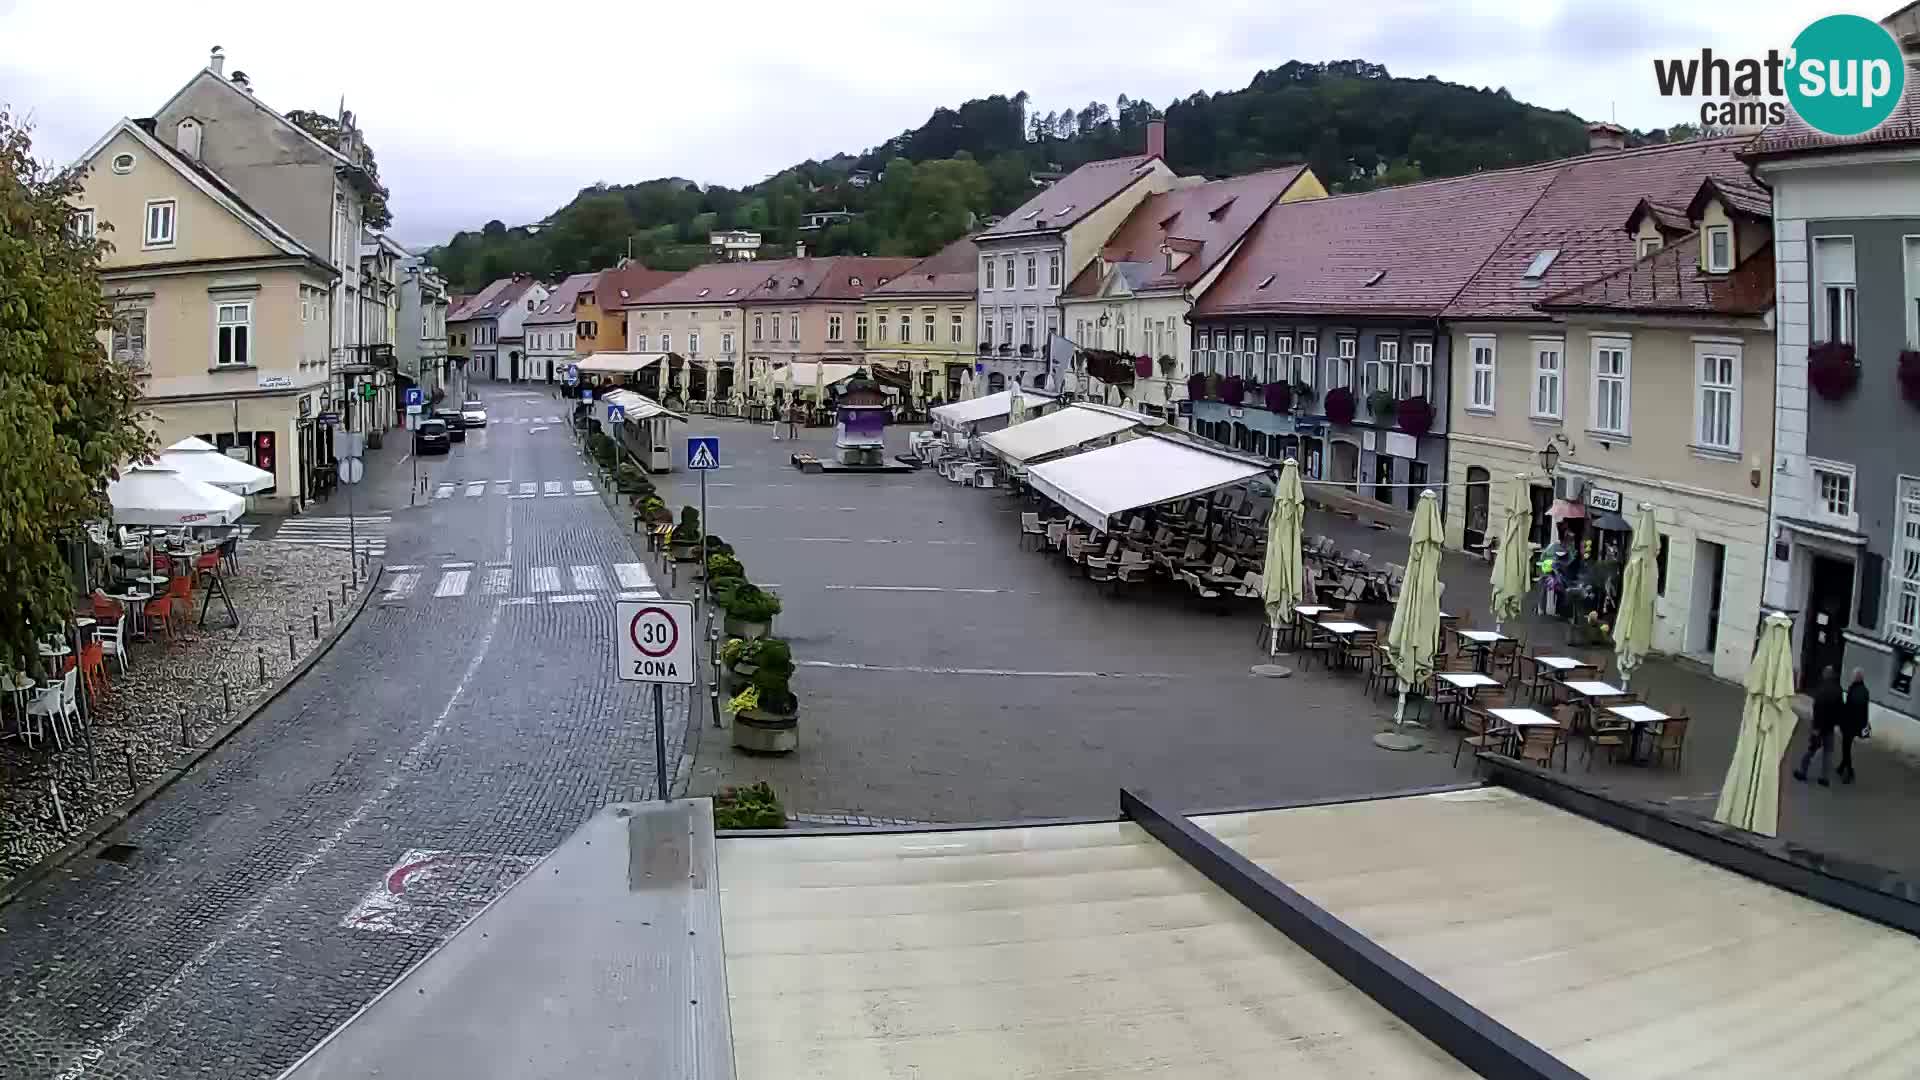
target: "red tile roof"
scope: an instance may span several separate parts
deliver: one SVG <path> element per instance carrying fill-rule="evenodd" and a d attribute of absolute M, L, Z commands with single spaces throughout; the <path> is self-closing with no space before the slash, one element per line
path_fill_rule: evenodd
<path fill-rule="evenodd" d="M 531 276 L 516 275 L 495 280 L 456 309 L 449 313 L 448 323 L 485 317 L 495 318 L 505 313 L 509 306 L 535 284 Z"/>
<path fill-rule="evenodd" d="M 603 310 L 613 310 L 671 282 L 681 275 L 681 271 L 652 270 L 637 262 L 629 262 L 600 272 L 598 280 L 589 291 L 595 294 L 595 303 Z"/>
<path fill-rule="evenodd" d="M 867 295 L 876 297 L 897 296 L 964 295 L 969 297 L 976 294 L 979 268 L 977 246 L 970 237 L 964 237 L 948 245 L 940 251 L 916 263 L 883 286 L 868 288 Z"/>
<path fill-rule="evenodd" d="M 1306 170 L 1302 164 L 1180 188 L 1147 197 L 1130 214 L 1101 251 L 1105 262 L 1148 264 L 1152 269 L 1143 269 L 1134 291 L 1182 288 L 1200 279 L 1235 246 Z M 1068 296 L 1087 297 L 1098 295 L 1102 276 L 1098 261 L 1089 264 L 1068 286 Z M 1163 243 L 1191 253 L 1176 270 L 1167 271 Z"/>
<path fill-rule="evenodd" d="M 1082 165 L 1008 215 L 1001 221 L 979 235 L 976 239 L 991 239 L 1025 234 L 1039 229 L 1058 230 L 1069 228 L 1149 173 L 1148 165 L 1155 159 L 1142 155 L 1096 161 Z"/>
<path fill-rule="evenodd" d="M 591 291 L 594 281 L 600 276 L 595 273 L 582 273 L 569 276 L 551 291 L 547 299 L 536 305 L 536 309 L 524 321 L 524 325 L 559 325 L 573 322 L 575 306 L 582 292 Z"/>
<path fill-rule="evenodd" d="M 743 300 L 750 303 L 773 303 L 860 299 L 869 290 L 891 281 L 909 270 L 915 263 L 914 259 L 862 256 L 835 256 L 820 258 L 801 258 L 758 263 L 762 271 Z"/>
<path fill-rule="evenodd" d="M 1665 314 L 1717 314 L 1733 316 L 1761 316 L 1773 307 L 1775 291 L 1773 250 L 1770 244 L 1745 259 L 1730 274 L 1710 275 L 1699 270 L 1700 234 L 1696 233 L 1606 277 L 1539 301 L 1539 308 L 1552 312 L 1595 311 Z"/>
<path fill-rule="evenodd" d="M 605 305 L 623 307 L 669 305 L 724 304 L 736 305 L 743 302 L 748 291 L 767 277 L 769 267 L 778 266 L 779 262 L 729 261 L 697 266 L 645 292 L 628 291 L 633 294 L 623 300 L 618 297 L 617 289 L 597 298 Z"/>
<path fill-rule="evenodd" d="M 1743 157 L 1752 162 L 1801 154 L 1841 152 L 1859 149 L 1874 149 L 1920 143 L 1920 92 L 1916 92 L 1916 81 L 1920 79 L 1920 63 L 1909 62 L 1906 82 L 1906 92 L 1887 119 L 1871 132 L 1851 137 L 1832 136 L 1815 130 L 1790 109 L 1785 123 L 1764 129 L 1743 151 Z"/>

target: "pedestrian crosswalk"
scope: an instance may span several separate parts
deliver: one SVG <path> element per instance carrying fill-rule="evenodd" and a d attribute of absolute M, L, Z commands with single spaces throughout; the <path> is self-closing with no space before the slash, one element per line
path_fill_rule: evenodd
<path fill-rule="evenodd" d="M 347 517 L 295 517 L 282 522 L 268 539 L 272 542 L 346 550 L 352 545 L 365 555 L 378 557 L 386 553 L 386 529 L 391 520 L 390 515 L 356 515 L 351 520 Z"/>
<path fill-rule="evenodd" d="M 659 599 L 661 594 L 648 567 L 641 562 L 611 563 L 611 579 L 615 586 L 609 586 L 608 567 L 598 564 L 533 566 L 520 571 L 503 564 L 477 568 L 471 563 L 444 563 L 432 566 L 405 565 L 386 567 L 380 600 L 384 603 L 402 603 L 417 599 L 454 600 L 473 594 L 512 606 L 583 603 L 593 601 Z"/>
<path fill-rule="evenodd" d="M 489 420 L 491 425 L 538 424 L 556 425 L 562 422 L 562 417 L 555 415 L 540 416 L 532 415 L 533 416 L 493 417 Z"/>
<path fill-rule="evenodd" d="M 485 480 L 456 479 L 437 483 L 432 492 L 432 500 L 471 499 L 492 496 L 523 499 L 542 497 L 592 496 L 596 493 L 593 482 L 585 477 L 572 479 L 537 481 Z"/>

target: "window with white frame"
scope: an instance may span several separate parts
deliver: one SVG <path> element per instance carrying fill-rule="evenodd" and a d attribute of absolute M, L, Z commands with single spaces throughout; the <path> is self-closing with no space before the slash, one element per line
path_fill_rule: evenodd
<path fill-rule="evenodd" d="M 797 314 L 789 315 L 788 326 L 789 324 L 789 333 L 788 340 L 792 342 L 798 342 L 800 339 L 800 320 Z"/>
<path fill-rule="evenodd" d="M 1659 251 L 1663 245 L 1663 238 L 1657 234 L 1650 236 L 1641 236 L 1637 242 L 1637 258 L 1644 258 Z"/>
<path fill-rule="evenodd" d="M 1595 338 L 1592 343 L 1592 406 L 1591 423 L 1594 431 L 1624 435 L 1630 432 L 1630 341 L 1617 338 Z"/>
<path fill-rule="evenodd" d="M 1889 598 L 1888 627 L 1890 635 L 1910 645 L 1920 641 L 1920 477 L 1900 477 L 1898 496 L 1898 522 L 1894 535 L 1894 544 L 1889 560 L 1892 579 Z"/>
<path fill-rule="evenodd" d="M 1035 344 L 1036 320 L 1030 315 L 1023 320 L 1021 345 L 1030 347 Z"/>
<path fill-rule="evenodd" d="M 1002 259 L 1002 268 L 1006 289 L 1012 289 L 1016 287 L 1015 259 L 1011 255 Z"/>
<path fill-rule="evenodd" d="M 864 343 L 869 339 L 869 316 L 862 314 L 855 317 L 855 342 Z"/>
<path fill-rule="evenodd" d="M 144 246 L 150 248 L 171 246 L 175 243 L 177 203 L 173 200 L 155 200 L 145 203 L 145 221 Z"/>
<path fill-rule="evenodd" d="M 992 290 L 996 288 L 996 267 L 995 260 L 989 256 L 983 260 L 983 290 Z"/>
<path fill-rule="evenodd" d="M 1025 257 L 1026 283 L 1028 287 L 1036 287 L 1038 283 L 1038 273 L 1037 269 L 1038 263 L 1037 256 L 1030 254 Z"/>
<path fill-rule="evenodd" d="M 1814 237 L 1815 315 L 1814 339 L 1820 342 L 1852 343 L 1855 338 L 1855 312 L 1856 290 L 1854 241 L 1850 236 Z"/>
<path fill-rule="evenodd" d="M 764 316 L 756 314 L 753 319 L 752 337 L 755 342 L 764 341 Z"/>
<path fill-rule="evenodd" d="M 252 317 L 252 301 L 227 301 L 216 304 L 217 335 L 215 357 L 215 365 L 221 367 L 247 366 L 251 361 L 250 344 Z"/>
<path fill-rule="evenodd" d="M 888 339 L 888 328 L 889 316 L 886 311 L 876 312 L 875 319 L 875 331 L 874 342 L 885 344 Z"/>
<path fill-rule="evenodd" d="M 1251 364 L 1243 360 L 1246 350 L 1246 335 L 1244 331 L 1237 331 L 1233 333 L 1227 364 L 1227 375 L 1251 375 Z M 1247 363 L 1243 369 L 1242 363 Z"/>
<path fill-rule="evenodd" d="M 1732 270 L 1734 262 L 1734 239 L 1731 225 L 1709 226 L 1705 231 L 1705 243 L 1707 247 L 1707 272 L 1719 274 L 1727 273 Z"/>
<path fill-rule="evenodd" d="M 991 314 L 983 312 L 980 317 L 980 325 L 978 337 L 978 343 L 984 345 L 993 345 L 994 326 Z"/>
<path fill-rule="evenodd" d="M 828 327 L 827 340 L 835 342 L 842 341 L 843 324 L 842 317 L 838 314 L 830 314 L 828 320 Z"/>
<path fill-rule="evenodd" d="M 672 352 L 671 337 L 671 333 L 663 331 L 661 335 L 660 350 L 663 354 Z"/>
<path fill-rule="evenodd" d="M 727 331 L 722 333 L 721 343 L 722 347 L 722 354 L 730 357 L 734 349 L 733 335 L 731 331 Z"/>
<path fill-rule="evenodd" d="M 1740 448 L 1740 351 L 1734 346 L 1699 343 L 1696 347 L 1696 444 L 1707 449 L 1736 453 Z"/>
<path fill-rule="evenodd" d="M 1300 335 L 1297 344 L 1298 350 L 1293 359 L 1293 377 L 1303 383 L 1311 390 L 1317 385 L 1317 338 L 1306 335 Z"/>
<path fill-rule="evenodd" d="M 1049 255 L 1049 276 L 1048 283 L 1050 287 L 1058 287 L 1061 282 L 1061 255 L 1057 252 Z"/>
<path fill-rule="evenodd" d="M 950 324 L 949 328 L 950 338 L 950 343 L 959 344 L 964 341 L 964 322 L 962 314 L 955 312 L 950 315 Z"/>
<path fill-rule="evenodd" d="M 635 335 L 635 350 L 641 352 L 647 352 L 648 336 L 644 331 Z"/>
<path fill-rule="evenodd" d="M 1851 464 L 1814 459 L 1809 459 L 1812 517 L 1850 529 L 1855 528 L 1857 520 L 1855 506 L 1855 471 Z"/>
<path fill-rule="evenodd" d="M 147 315 L 144 310 L 127 310 L 116 313 L 113 318 L 112 331 L 112 359 L 133 371 L 144 371 L 147 367 L 146 353 Z"/>
<path fill-rule="evenodd" d="M 1115 347 L 1117 351 L 1125 353 L 1127 349 L 1126 336 L 1127 338 L 1127 328 L 1125 323 L 1122 321 L 1115 324 Z"/>
<path fill-rule="evenodd" d="M 1337 339 L 1336 348 L 1336 361 L 1332 373 L 1331 385 L 1341 387 L 1352 387 L 1355 374 L 1355 362 L 1357 358 L 1357 337 L 1343 336 Z"/>
<path fill-rule="evenodd" d="M 75 237 L 81 239 L 92 239 L 96 236 L 95 213 L 92 209 L 75 210 L 70 219 L 70 228 Z"/>
<path fill-rule="evenodd" d="M 1534 381 L 1530 412 L 1534 418 L 1559 420 L 1562 414 L 1563 395 L 1562 391 L 1564 342 L 1559 340 L 1545 341 L 1533 342 Z"/>
<path fill-rule="evenodd" d="M 934 312 L 923 312 L 922 325 L 922 341 L 928 344 L 936 343 L 936 317 Z"/>
<path fill-rule="evenodd" d="M 1050 342 L 1053 337 L 1058 335 L 1060 327 L 1060 317 L 1057 309 L 1050 307 L 1045 310 L 1044 317 L 1044 327 L 1045 335 L 1044 342 Z"/>
<path fill-rule="evenodd" d="M 696 356 L 700 354 L 700 337 L 698 331 L 689 331 L 687 349 L 689 355 Z"/>
<path fill-rule="evenodd" d="M 1907 324 L 1907 348 L 1920 350 L 1920 236 L 1906 236 L 1904 240 L 1905 307 Z"/>
<path fill-rule="evenodd" d="M 1382 391 L 1393 392 L 1395 369 L 1398 364 L 1400 341 L 1380 337 L 1376 342 L 1376 357 L 1366 363 L 1366 388 L 1369 393 Z"/>
<path fill-rule="evenodd" d="M 1425 398 L 1430 397 L 1433 345 L 1432 341 L 1414 341 L 1409 344 L 1410 362 L 1401 365 L 1398 373 L 1399 396 L 1403 398 Z"/>
<path fill-rule="evenodd" d="M 1491 412 L 1495 410 L 1496 368 L 1496 339 L 1491 336 L 1475 336 L 1468 339 L 1470 358 L 1470 383 L 1468 405 L 1469 409 Z"/>

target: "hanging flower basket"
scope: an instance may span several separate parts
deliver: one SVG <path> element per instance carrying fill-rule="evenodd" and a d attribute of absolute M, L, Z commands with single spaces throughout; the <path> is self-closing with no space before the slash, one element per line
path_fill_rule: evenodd
<path fill-rule="evenodd" d="M 1896 377 L 1900 385 L 1902 397 L 1911 405 L 1920 406 L 1920 351 L 1906 350 L 1900 353 L 1896 373 Z"/>
<path fill-rule="evenodd" d="M 1329 420 L 1335 423 L 1344 425 L 1353 423 L 1356 412 L 1356 401 L 1352 390 L 1347 387 L 1336 387 L 1327 393 L 1324 400 L 1326 414 Z"/>
<path fill-rule="evenodd" d="M 1198 401 L 1207 400 L 1207 378 L 1204 374 L 1196 372 L 1190 375 L 1187 380 L 1187 393 L 1189 400 Z"/>
<path fill-rule="evenodd" d="M 1292 405 L 1293 387 L 1284 381 L 1277 381 L 1264 386 L 1264 399 L 1267 410 L 1276 414 L 1288 412 Z"/>
<path fill-rule="evenodd" d="M 1219 389 L 1220 400 L 1230 406 L 1240 406 L 1245 398 L 1245 384 L 1242 378 L 1238 376 L 1228 376 L 1221 381 Z"/>
<path fill-rule="evenodd" d="M 1850 395 L 1857 386 L 1860 376 L 1860 365 L 1854 346 L 1848 343 L 1826 342 L 1810 347 L 1808 354 L 1808 381 L 1810 386 L 1824 398 L 1830 401 L 1838 401 Z"/>
<path fill-rule="evenodd" d="M 1205 398 L 1209 400 L 1220 400 L 1222 381 L 1221 376 L 1217 373 L 1208 373 L 1205 377 Z"/>
<path fill-rule="evenodd" d="M 1162 355 L 1158 360 L 1161 377 L 1170 378 L 1177 372 L 1177 360 L 1171 355 Z"/>
<path fill-rule="evenodd" d="M 1370 415 L 1376 419 L 1383 421 L 1395 414 L 1398 402 L 1390 392 L 1383 390 L 1375 390 L 1368 395 L 1367 402 Z"/>
<path fill-rule="evenodd" d="M 1398 426 L 1404 431 L 1415 436 L 1426 434 L 1431 428 L 1435 415 L 1435 409 L 1425 397 L 1411 397 L 1398 402 L 1397 411 Z"/>
<path fill-rule="evenodd" d="M 1141 355 L 1135 358 L 1135 374 L 1137 378 L 1142 379 L 1150 378 L 1153 374 L 1153 362 L 1151 358 L 1145 355 Z"/>
<path fill-rule="evenodd" d="M 1316 394 L 1313 388 L 1303 380 L 1294 380 L 1291 385 L 1291 395 L 1295 408 L 1305 409 L 1311 406 L 1316 399 Z"/>

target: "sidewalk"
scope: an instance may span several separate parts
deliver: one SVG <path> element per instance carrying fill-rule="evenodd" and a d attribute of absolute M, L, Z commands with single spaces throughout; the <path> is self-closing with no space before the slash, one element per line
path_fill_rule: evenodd
<path fill-rule="evenodd" d="M 1790 773 L 1806 743 L 1807 726 L 1803 718 L 1782 767 L 1780 838 L 1832 855 L 1867 862 L 1920 881 L 1920 763 L 1867 741 L 1854 744 L 1858 783 L 1825 788 L 1792 780 Z M 1654 655 L 1636 672 L 1631 686 L 1655 706 L 1669 712 L 1684 710 L 1692 718 L 1680 767 L 1640 768 L 1595 761 L 1589 774 L 1576 744 L 1568 767 L 1589 782 L 1628 797 L 1664 803 L 1677 810 L 1710 818 L 1738 735 L 1744 696 L 1743 687 L 1718 679 L 1692 663 Z M 1342 549 L 1357 548 L 1372 554 L 1375 562 L 1407 562 L 1407 529 L 1379 530 L 1337 514 L 1309 508 L 1303 533 L 1333 537 Z M 1471 610 L 1474 623 L 1491 627 L 1491 564 L 1450 549 L 1443 556 L 1442 571 L 1448 611 Z M 1522 640 L 1564 641 L 1564 624 L 1527 611 L 1520 622 L 1504 628 Z M 1568 649 L 1567 654 L 1596 659 L 1611 649 Z"/>

